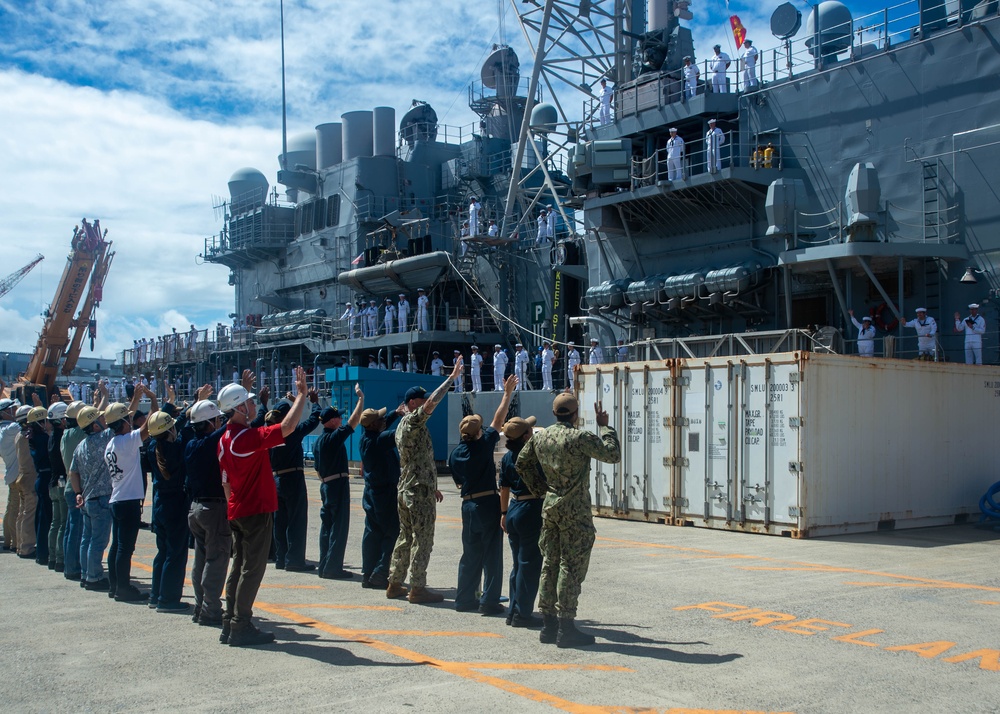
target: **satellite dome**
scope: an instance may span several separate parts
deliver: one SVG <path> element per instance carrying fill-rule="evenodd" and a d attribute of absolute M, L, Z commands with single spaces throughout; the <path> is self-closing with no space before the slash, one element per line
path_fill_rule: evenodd
<path fill-rule="evenodd" d="M 231 199 L 252 197 L 256 200 L 262 201 L 268 190 L 268 181 L 262 172 L 253 167 L 245 167 L 234 172 L 229 180 L 228 185 Z"/>
<path fill-rule="evenodd" d="M 805 29 L 805 43 L 810 52 L 814 57 L 835 55 L 847 51 L 852 45 L 853 20 L 850 10 L 842 3 L 835 0 L 825 0 L 814 7 L 806 20 Z M 817 31 L 822 49 L 821 54 L 815 46 Z M 817 15 L 820 22 L 817 27 Z"/>
<path fill-rule="evenodd" d="M 287 144 L 286 167 L 290 170 L 294 170 L 298 164 L 313 170 L 316 170 L 316 131 L 309 131 L 287 137 Z M 281 158 L 279 154 L 279 167 L 281 164 Z"/>
<path fill-rule="evenodd" d="M 539 103 L 533 109 L 531 115 L 530 127 L 533 131 L 541 133 L 555 131 L 558 120 L 558 113 L 556 109 L 552 104 L 546 103 Z"/>

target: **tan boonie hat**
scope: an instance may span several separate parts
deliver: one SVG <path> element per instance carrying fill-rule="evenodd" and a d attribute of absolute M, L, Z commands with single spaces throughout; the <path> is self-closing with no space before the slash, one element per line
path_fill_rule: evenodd
<path fill-rule="evenodd" d="M 502 428 L 503 434 L 508 438 L 515 439 L 521 437 L 535 425 L 537 419 L 533 416 L 530 416 L 526 419 L 519 417 L 514 417 L 504 424 Z"/>
<path fill-rule="evenodd" d="M 573 395 L 566 393 L 561 393 L 553 400 L 553 414 L 557 416 L 568 416 L 578 411 L 578 400 Z"/>
<path fill-rule="evenodd" d="M 483 421 L 481 416 L 475 414 L 464 417 L 460 423 L 460 434 L 467 436 L 476 436 L 481 430 Z"/>
<path fill-rule="evenodd" d="M 385 416 L 387 409 L 383 408 L 378 410 L 370 408 L 363 410 L 360 420 L 362 427 L 367 428 L 374 425 L 377 421 Z"/>

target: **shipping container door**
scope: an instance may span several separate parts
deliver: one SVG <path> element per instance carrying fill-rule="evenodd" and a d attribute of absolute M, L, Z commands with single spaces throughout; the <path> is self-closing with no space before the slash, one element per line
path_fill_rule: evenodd
<path fill-rule="evenodd" d="M 741 510 L 740 521 L 761 524 L 767 529 L 773 524 L 795 524 L 797 520 L 798 467 L 797 442 L 790 430 L 791 418 L 799 416 L 798 372 L 796 363 L 775 363 L 768 359 L 741 360 L 738 371 L 741 383 L 739 388 L 740 398 L 738 411 L 740 444 L 738 461 L 739 467 L 738 491 Z"/>
<path fill-rule="evenodd" d="M 621 373 L 624 428 L 619 434 L 622 442 L 622 462 L 619 471 L 622 479 L 621 508 L 632 519 L 664 519 L 669 515 L 671 506 L 671 471 L 670 466 L 671 444 L 669 423 L 672 416 L 670 392 L 671 373 L 668 365 L 653 363 L 638 363 L 624 366 Z"/>
<path fill-rule="evenodd" d="M 734 431 L 736 427 L 735 411 L 739 386 L 738 367 L 727 361 L 688 360 L 683 362 L 679 374 L 677 399 L 679 412 L 678 426 L 679 490 L 677 513 L 678 519 L 720 527 L 733 519 L 734 512 L 739 510 L 736 477 L 737 440 Z"/>
<path fill-rule="evenodd" d="M 583 420 L 580 428 L 595 433 L 599 432 L 595 419 L 594 404 L 600 402 L 609 415 L 609 424 L 622 434 L 622 420 L 621 397 L 618 382 L 618 368 L 582 371 L 577 382 L 579 386 L 577 396 L 580 402 L 580 414 Z M 604 463 L 594 460 L 592 464 L 590 488 L 592 505 L 608 514 L 619 511 L 620 506 L 618 496 L 621 487 L 616 483 L 619 465 Z"/>

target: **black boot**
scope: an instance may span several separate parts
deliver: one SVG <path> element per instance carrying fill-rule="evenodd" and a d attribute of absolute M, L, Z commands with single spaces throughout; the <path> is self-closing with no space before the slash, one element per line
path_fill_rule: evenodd
<path fill-rule="evenodd" d="M 219 641 L 222 645 L 227 645 L 229 641 L 231 630 L 231 616 L 224 615 L 222 622 L 222 630 L 220 634 Z"/>
<path fill-rule="evenodd" d="M 583 633 L 576 629 L 573 618 L 559 618 L 558 623 L 558 633 L 556 641 L 557 647 L 562 648 L 569 648 L 589 646 L 595 644 L 595 636 Z"/>
<path fill-rule="evenodd" d="M 546 644 L 555 644 L 560 630 L 558 617 L 554 615 L 543 614 L 543 627 L 540 633 L 539 642 Z"/>
<path fill-rule="evenodd" d="M 275 639 L 273 633 L 259 630 L 252 623 L 248 623 L 242 627 L 231 629 L 228 641 L 229 647 L 242 647 L 262 645 L 272 643 Z"/>

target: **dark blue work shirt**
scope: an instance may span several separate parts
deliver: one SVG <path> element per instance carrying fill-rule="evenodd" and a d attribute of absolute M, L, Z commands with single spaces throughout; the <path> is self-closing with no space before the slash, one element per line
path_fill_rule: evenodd
<path fill-rule="evenodd" d="M 185 487 L 191 500 L 207 498 L 225 498 L 217 452 L 219 442 L 226 429 L 225 425 L 206 436 L 194 436 L 186 444 L 184 452 L 185 471 Z"/>
<path fill-rule="evenodd" d="M 400 416 L 394 412 L 386 417 L 386 427 L 382 432 L 378 433 L 365 429 L 359 443 L 359 450 L 362 458 L 363 474 L 366 486 L 373 489 L 396 488 L 400 477 L 400 461 L 395 442 L 395 423 Z"/>
<path fill-rule="evenodd" d="M 499 440 L 499 433 L 491 427 L 484 427 L 480 438 L 474 441 L 460 443 L 449 456 L 449 463 L 455 483 L 460 487 L 462 496 L 497 489 L 496 467 L 494 457 L 495 447 Z"/>
<path fill-rule="evenodd" d="M 501 488 L 509 488 L 512 495 L 519 497 L 533 495 L 528 487 L 523 482 L 520 476 L 516 470 L 516 464 L 518 455 L 525 444 L 523 443 L 517 445 L 514 450 L 508 450 L 501 459 L 499 479 L 499 484 Z"/>
<path fill-rule="evenodd" d="M 272 470 L 275 474 L 290 469 L 303 469 L 304 463 L 304 454 L 302 444 L 304 437 L 313 432 L 320 422 L 320 408 L 318 404 L 313 404 L 308 418 L 299 425 L 292 433 L 285 437 L 285 441 L 283 445 L 275 447 L 270 450 L 270 462 Z"/>
<path fill-rule="evenodd" d="M 335 429 L 324 428 L 323 432 L 317 440 L 313 449 L 316 471 L 321 479 L 334 475 L 348 473 L 348 458 L 345 443 L 355 429 L 347 424 Z"/>

